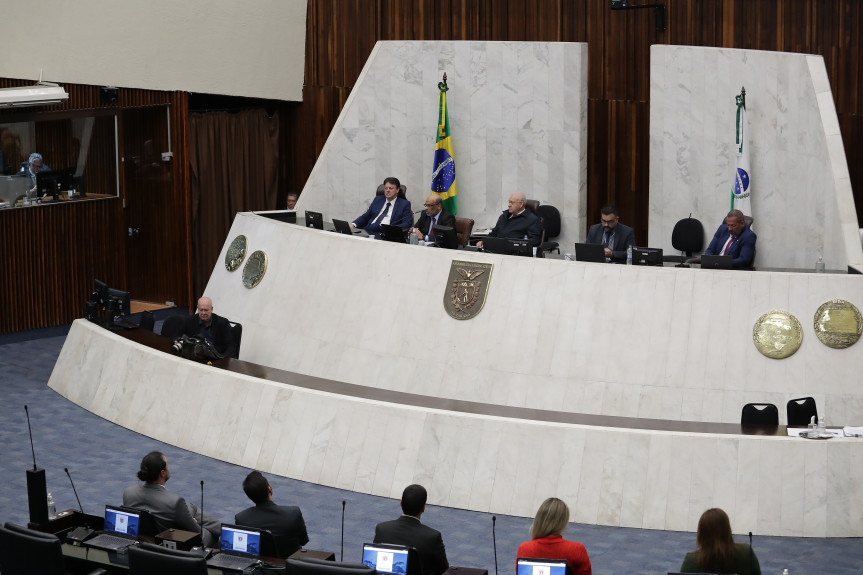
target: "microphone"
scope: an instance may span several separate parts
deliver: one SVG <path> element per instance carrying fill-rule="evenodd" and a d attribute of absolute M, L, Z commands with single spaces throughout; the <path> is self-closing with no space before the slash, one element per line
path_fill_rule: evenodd
<path fill-rule="evenodd" d="M 395 223 L 391 221 L 389 225 L 397 226 L 404 222 L 405 218 L 404 216 L 409 214 L 403 214 Z M 412 220 L 414 220 L 412 216 L 425 210 L 423 209 L 415 211 L 411 212 L 410 211 L 411 219 Z M 413 224 L 413 221 L 410 222 Z"/>
<path fill-rule="evenodd" d="M 68 477 L 80 509 L 84 525 L 76 528 L 67 534 L 66 539 L 72 542 L 73 545 L 79 545 L 93 534 L 95 532 L 89 528 L 87 517 L 84 511 L 72 479 L 70 474 L 68 468 L 63 468 Z"/>
<path fill-rule="evenodd" d="M 492 515 L 492 525 L 493 545 L 494 553 L 495 571 L 495 575 L 498 575 L 498 565 L 496 549 L 496 537 L 495 532 L 496 516 Z"/>
<path fill-rule="evenodd" d="M 201 492 L 200 520 L 201 555 L 206 559 L 210 557 L 210 551 L 206 547 L 204 543 L 204 481 L 200 480 Z"/>
<path fill-rule="evenodd" d="M 31 523 L 42 525 L 48 523 L 47 487 L 45 470 L 37 467 L 31 426 L 30 422 L 28 406 L 24 406 L 26 416 L 31 446 L 31 451 L 33 455 L 33 468 L 26 471 L 27 489 L 30 518 Z"/>
<path fill-rule="evenodd" d="M 340 562 L 344 561 L 343 560 L 344 536 L 344 530 L 345 508 L 346 502 L 344 499 L 342 502 L 341 532 L 341 543 L 340 558 Z"/>
<path fill-rule="evenodd" d="M 751 571 L 753 563 L 754 556 L 754 552 L 752 548 L 752 533 L 750 530 L 748 534 L 749 534 L 750 554 L 750 571 Z"/>

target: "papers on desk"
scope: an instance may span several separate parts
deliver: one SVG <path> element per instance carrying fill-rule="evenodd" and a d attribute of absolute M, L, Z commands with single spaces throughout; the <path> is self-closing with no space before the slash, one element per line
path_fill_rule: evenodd
<path fill-rule="evenodd" d="M 808 432 L 808 429 L 804 427 L 795 428 L 787 427 L 787 435 L 793 437 L 805 437 Z M 846 437 L 845 429 L 835 428 L 829 428 L 825 431 L 835 437 Z M 863 430 L 863 428 L 855 428 L 859 429 Z"/>
<path fill-rule="evenodd" d="M 471 235 L 474 236 L 486 236 L 490 233 L 491 229 L 487 228 L 476 228 L 472 230 Z"/>
<path fill-rule="evenodd" d="M 845 426 L 843 429 L 845 436 L 850 437 L 863 437 L 863 427 L 855 426 Z"/>

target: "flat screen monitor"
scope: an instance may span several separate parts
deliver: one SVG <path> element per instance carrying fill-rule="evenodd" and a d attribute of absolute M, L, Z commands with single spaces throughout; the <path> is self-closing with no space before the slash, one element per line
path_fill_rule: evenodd
<path fill-rule="evenodd" d="M 406 243 L 405 231 L 401 227 L 388 224 L 381 224 L 381 238 L 386 241 L 398 243 Z"/>
<path fill-rule="evenodd" d="M 520 558 L 517 558 L 517 575 L 567 575 L 567 565 L 566 560 L 560 559 L 521 558 Z"/>
<path fill-rule="evenodd" d="M 584 243 L 574 243 L 576 261 L 583 262 L 602 263 L 606 263 L 605 248 L 602 244 Z"/>
<path fill-rule="evenodd" d="M 108 298 L 108 285 L 104 282 L 98 279 L 94 279 L 94 290 L 92 296 L 94 301 L 99 305 L 103 307 L 106 305 Z"/>
<path fill-rule="evenodd" d="M 104 530 L 112 532 L 135 536 L 139 535 L 139 525 L 140 515 L 135 509 L 106 505 L 105 509 L 104 524 Z"/>
<path fill-rule="evenodd" d="M 286 223 L 297 224 L 297 215 L 296 211 L 291 210 L 289 211 L 265 212 L 256 212 L 256 215 L 260 215 L 267 218 Z"/>
<path fill-rule="evenodd" d="M 60 170 L 54 170 L 46 172 L 42 171 L 36 174 L 37 192 L 37 197 L 53 196 L 60 191 L 66 191 L 74 186 L 75 182 L 74 173 L 76 168 L 71 168 Z"/>
<path fill-rule="evenodd" d="M 733 257 L 729 255 L 701 255 L 701 269 L 733 269 Z"/>
<path fill-rule="evenodd" d="M 483 251 L 500 254 L 533 257 L 533 247 L 529 240 L 525 240 L 506 238 L 487 237 L 483 239 Z"/>
<path fill-rule="evenodd" d="M 663 250 L 659 248 L 639 247 L 632 247 L 632 265 L 659 266 L 663 266 Z"/>
<path fill-rule="evenodd" d="M 120 290 L 111 288 L 108 288 L 108 308 L 112 310 L 115 316 L 128 316 L 130 312 L 130 304 L 131 296 L 130 292 Z"/>
<path fill-rule="evenodd" d="M 306 227 L 323 230 L 323 220 L 322 213 L 310 211 L 305 211 L 305 217 Z"/>
<path fill-rule="evenodd" d="M 457 249 L 458 245 L 458 239 L 457 234 L 454 228 L 449 226 L 434 225 L 433 230 L 435 244 L 439 247 L 449 249 Z"/>
<path fill-rule="evenodd" d="M 415 569 L 410 560 L 411 556 L 411 548 L 399 545 L 383 544 L 367 544 L 363 544 L 363 552 L 362 563 L 369 567 L 376 569 L 377 573 L 393 575 L 406 575 L 410 573 L 414 573 Z"/>

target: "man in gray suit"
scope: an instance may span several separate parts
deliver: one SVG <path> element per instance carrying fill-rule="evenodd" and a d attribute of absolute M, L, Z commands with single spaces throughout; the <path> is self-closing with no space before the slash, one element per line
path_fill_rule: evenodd
<path fill-rule="evenodd" d="M 415 484 L 405 488 L 400 502 L 403 514 L 398 519 L 381 523 L 376 526 L 374 539 L 374 543 L 384 543 L 400 545 L 416 548 L 424 575 L 442 575 L 449 567 L 444 544 L 440 532 L 421 523 L 419 518 L 425 510 L 427 498 L 427 491 L 423 486 Z"/>
<path fill-rule="evenodd" d="M 167 490 L 164 485 L 170 478 L 170 471 L 166 457 L 160 452 L 151 452 L 144 457 L 137 475 L 140 480 L 146 482 L 142 485 L 129 486 L 123 493 L 123 506 L 147 510 L 153 517 L 159 532 L 172 528 L 198 533 L 202 522 L 204 529 L 203 534 L 205 546 L 213 546 L 219 542 L 221 523 L 203 513 L 194 505 L 185 501 L 182 497 Z"/>

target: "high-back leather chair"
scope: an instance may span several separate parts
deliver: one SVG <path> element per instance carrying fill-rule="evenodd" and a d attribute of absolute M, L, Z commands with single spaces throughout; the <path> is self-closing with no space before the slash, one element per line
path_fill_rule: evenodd
<path fill-rule="evenodd" d="M 525 206 L 526 208 L 531 210 L 532 212 L 536 214 L 537 213 L 537 209 L 541 202 L 539 200 L 531 199 L 526 199 L 525 202 Z"/>
<path fill-rule="evenodd" d="M 455 228 L 458 240 L 458 244 L 463 246 L 468 244 L 471 233 L 475 222 L 473 219 L 459 217 L 455 216 Z"/>
<path fill-rule="evenodd" d="M 743 407 L 741 415 L 741 424 L 774 425 L 778 425 L 778 409 L 773 403 L 748 403 Z"/>
<path fill-rule="evenodd" d="M 554 241 L 549 241 L 559 236 L 561 229 L 561 219 L 559 210 L 555 207 L 551 205 L 538 205 L 535 210 L 536 214 L 541 218 L 543 226 L 544 236 L 544 242 L 539 246 L 538 253 L 543 253 L 550 252 L 555 250 L 560 253 L 558 242 Z"/>
<path fill-rule="evenodd" d="M 693 253 L 702 251 L 704 242 L 704 229 L 702 223 L 697 219 L 689 217 L 680 220 L 676 223 L 673 229 L 671 239 L 672 246 L 677 250 L 681 251 L 684 255 L 670 255 L 662 257 L 664 261 L 675 261 L 681 263 L 688 259 L 693 257 Z"/>
<path fill-rule="evenodd" d="M 787 425 L 792 426 L 808 425 L 814 415 L 817 424 L 818 418 L 817 409 L 815 400 L 811 397 L 803 397 L 794 399 L 788 401 L 786 407 L 787 421 Z"/>
<path fill-rule="evenodd" d="M 128 548 L 129 570 L 129 575 L 207 575 L 208 571 L 205 557 L 195 553 L 171 549 L 147 543 L 142 543 Z"/>
<path fill-rule="evenodd" d="M 236 323 L 231 323 L 231 329 L 232 337 L 234 341 L 235 345 L 235 354 L 230 357 L 237 359 L 239 358 L 240 348 L 242 336 L 242 330 L 243 332 L 242 324 Z"/>
<path fill-rule="evenodd" d="M 186 316 L 177 315 L 175 316 L 170 316 L 164 320 L 161 330 L 161 335 L 173 340 L 179 337 L 186 320 Z"/>
<path fill-rule="evenodd" d="M 33 530 L 8 522 L 0 528 L 0 572 L 4 575 L 29 575 L 38 573 L 40 575 L 66 575 L 66 571 L 61 542 L 57 536 Z"/>

